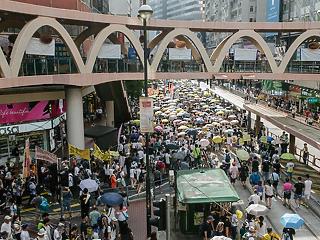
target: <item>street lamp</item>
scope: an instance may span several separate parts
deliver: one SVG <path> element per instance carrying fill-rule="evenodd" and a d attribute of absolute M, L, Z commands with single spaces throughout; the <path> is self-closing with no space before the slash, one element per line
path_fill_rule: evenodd
<path fill-rule="evenodd" d="M 152 8 L 148 5 L 143 5 L 139 8 L 138 13 L 138 17 L 142 20 L 143 24 L 143 32 L 144 38 L 143 36 L 144 58 L 144 87 L 145 97 L 148 97 L 148 57 L 147 36 L 147 22 L 151 17 L 153 13 L 153 12 Z M 146 202 L 147 232 L 147 236 L 150 237 L 151 233 L 151 226 L 150 222 L 151 216 L 151 187 L 150 176 L 151 168 L 150 170 L 149 148 L 149 133 L 146 133 L 146 141 L 145 145 L 146 151 Z"/>

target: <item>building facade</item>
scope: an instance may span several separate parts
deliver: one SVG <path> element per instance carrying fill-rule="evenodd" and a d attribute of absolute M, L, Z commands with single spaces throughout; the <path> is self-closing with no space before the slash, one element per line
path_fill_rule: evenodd
<path fill-rule="evenodd" d="M 206 0 L 205 5 L 205 21 L 220 21 L 243 22 L 248 22 L 265 21 L 266 17 L 266 0 Z M 209 51 L 215 48 L 224 38 L 228 36 L 228 33 L 211 33 L 207 35 L 207 47 Z"/>

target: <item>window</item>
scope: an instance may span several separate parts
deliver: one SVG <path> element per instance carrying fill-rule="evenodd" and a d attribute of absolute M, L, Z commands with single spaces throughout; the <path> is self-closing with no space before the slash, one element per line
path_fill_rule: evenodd
<path fill-rule="evenodd" d="M 252 6 L 250 6 L 250 12 L 252 13 L 254 11 L 254 7 Z"/>
<path fill-rule="evenodd" d="M 253 22 L 253 18 L 251 18 L 250 17 L 249 22 Z"/>

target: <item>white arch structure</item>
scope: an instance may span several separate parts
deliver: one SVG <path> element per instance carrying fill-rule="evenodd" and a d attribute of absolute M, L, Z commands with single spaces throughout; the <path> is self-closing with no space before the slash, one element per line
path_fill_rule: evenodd
<path fill-rule="evenodd" d="M 111 24 L 105 23 L 105 28 L 101 25 L 95 27 L 84 32 L 82 36 L 78 36 L 74 41 L 62 24 L 52 17 L 39 16 L 25 24 L 18 35 L 12 51 L 9 64 L 3 52 L 0 48 L 0 73 L 3 78 L 17 78 L 26 49 L 33 35 L 43 26 L 48 26 L 55 30 L 68 48 L 80 74 L 85 73 L 92 73 L 95 62 L 101 47 L 106 39 L 114 32 L 122 32 L 129 40 L 135 49 L 142 63 L 144 54 L 138 37 L 129 27 L 124 24 L 113 23 Z M 218 73 L 229 50 L 241 37 L 249 40 L 261 51 L 265 54 L 273 74 L 279 74 L 284 73 L 294 53 L 301 44 L 307 39 L 313 36 L 320 36 L 320 29 L 311 29 L 304 32 L 295 40 L 288 50 L 279 66 L 277 64 L 268 45 L 261 35 L 254 30 L 246 30 L 242 29 L 234 33 L 223 40 L 209 57 L 203 45 L 195 33 L 188 28 L 179 26 L 175 28 L 169 27 L 163 30 L 162 33 L 150 41 L 149 46 L 152 47 L 158 46 L 158 47 L 151 64 L 148 63 L 150 75 L 156 73 L 164 52 L 167 46 L 173 38 L 178 38 L 187 40 L 188 47 L 193 50 L 193 56 L 200 56 L 205 66 L 207 71 L 213 74 Z M 88 36 L 96 33 L 96 35 L 88 55 L 86 63 L 84 63 L 78 48 L 81 43 Z M 212 65 L 211 61 L 215 62 Z"/>

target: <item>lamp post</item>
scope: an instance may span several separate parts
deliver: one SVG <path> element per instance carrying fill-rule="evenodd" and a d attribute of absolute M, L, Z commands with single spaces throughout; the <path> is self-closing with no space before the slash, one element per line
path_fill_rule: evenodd
<path fill-rule="evenodd" d="M 143 5 L 139 8 L 138 12 L 139 16 L 138 17 L 142 20 L 143 24 L 143 32 L 144 38 L 143 38 L 144 60 L 144 87 L 145 97 L 148 97 L 148 57 L 147 36 L 147 22 L 150 18 L 152 16 L 153 12 L 152 8 L 148 5 Z M 150 222 L 151 214 L 151 187 L 150 176 L 151 168 L 150 170 L 149 148 L 149 133 L 145 133 L 146 139 L 146 144 L 145 142 L 146 153 L 146 207 L 147 232 L 147 236 L 150 237 L 151 233 L 151 226 Z"/>

